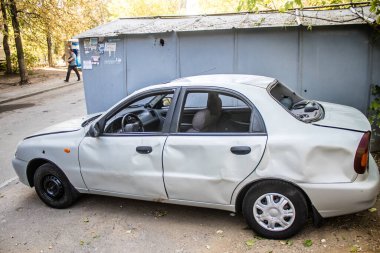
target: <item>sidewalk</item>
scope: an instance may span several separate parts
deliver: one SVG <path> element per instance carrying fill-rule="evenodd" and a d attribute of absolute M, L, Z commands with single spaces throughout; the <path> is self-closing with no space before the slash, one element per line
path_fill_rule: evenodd
<path fill-rule="evenodd" d="M 10 102 L 19 99 L 35 95 L 49 91 L 57 89 L 76 84 L 80 83 L 84 83 L 81 81 L 71 81 L 67 83 L 65 82 L 61 79 L 55 78 L 57 79 L 51 79 L 41 83 L 37 84 L 19 86 L 15 86 L 12 90 L 1 93 L 0 94 L 0 104 L 2 104 Z"/>

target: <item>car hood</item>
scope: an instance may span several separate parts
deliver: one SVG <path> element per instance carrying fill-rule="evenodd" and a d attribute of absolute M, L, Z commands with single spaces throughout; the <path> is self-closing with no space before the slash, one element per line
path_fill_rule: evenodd
<path fill-rule="evenodd" d="M 358 110 L 352 107 L 348 106 L 318 101 L 322 106 L 325 112 L 324 118 L 314 123 L 314 125 L 329 127 L 345 129 L 357 131 L 363 131 L 361 132 L 371 131 L 371 126 L 368 120 L 365 115 Z"/>
<path fill-rule="evenodd" d="M 83 122 L 96 116 L 100 114 L 90 114 L 92 115 L 87 115 L 83 117 L 79 118 L 73 119 L 56 124 L 48 127 L 35 133 L 32 135 L 25 138 L 26 139 L 38 136 L 52 134 L 70 132 L 81 130 Z"/>

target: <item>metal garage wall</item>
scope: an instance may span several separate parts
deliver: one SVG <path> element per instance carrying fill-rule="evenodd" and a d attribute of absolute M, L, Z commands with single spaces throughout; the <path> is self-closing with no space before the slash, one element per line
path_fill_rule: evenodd
<path fill-rule="evenodd" d="M 347 27 L 339 26 L 333 27 L 313 27 L 312 31 L 303 30 L 301 35 L 302 47 L 302 56 L 301 61 L 302 69 L 302 95 L 307 98 L 331 102 L 339 103 L 355 107 L 365 113 L 367 112 L 370 84 L 370 67 L 369 55 L 370 51 L 368 30 L 363 26 L 351 26 Z"/>
<path fill-rule="evenodd" d="M 175 34 L 171 33 L 169 34 L 143 35 L 128 35 L 126 41 L 126 47 L 127 51 L 126 55 L 127 69 L 127 88 L 128 94 L 136 90 L 146 86 L 163 82 L 167 82 L 176 78 L 177 76 L 177 67 L 176 63 L 177 53 L 177 40 Z"/>
<path fill-rule="evenodd" d="M 380 87 L 380 38 L 378 38 L 376 42 L 374 42 L 372 47 L 371 48 L 371 62 L 372 66 L 371 73 L 371 84 L 374 85 L 379 85 Z M 379 35 L 375 36 L 378 37 L 378 36 Z"/>
<path fill-rule="evenodd" d="M 213 31 L 211 32 L 202 32 L 182 33 L 178 34 L 179 40 L 179 62 L 180 76 L 185 77 L 195 75 L 209 74 L 228 73 L 233 73 L 234 51 L 234 33 L 230 31 Z"/>
<path fill-rule="evenodd" d="M 286 30 L 282 29 L 276 29 L 237 31 L 237 68 L 236 73 L 251 74 L 267 76 L 277 78 L 296 91 L 298 91 L 297 84 L 298 58 L 298 31 L 294 28 L 290 28 Z"/>
<path fill-rule="evenodd" d="M 105 110 L 128 94 L 140 88 L 153 84 L 170 81 L 179 77 L 204 74 L 227 73 L 235 73 L 264 75 L 277 78 L 307 98 L 350 105 L 366 113 L 369 101 L 370 84 L 380 84 L 380 42 L 372 46 L 370 33 L 367 27 L 363 25 L 344 26 L 314 27 L 309 32 L 305 27 L 279 28 L 267 28 L 243 30 L 211 31 L 136 35 L 130 35 L 118 38 L 105 39 L 117 42 L 117 51 L 111 56 L 106 52 L 100 56 L 100 65 L 93 65 L 93 70 L 83 70 L 87 109 L 89 113 Z M 83 47 L 83 38 L 80 42 L 82 62 L 91 58 L 92 53 L 86 54 Z M 163 38 L 164 46 L 159 42 Z"/>
<path fill-rule="evenodd" d="M 116 43 L 116 52 L 109 54 L 108 52 L 104 52 L 104 54 L 100 54 L 93 49 L 86 54 L 84 48 L 83 39 L 80 40 L 80 48 L 82 63 L 82 68 L 84 60 L 85 61 L 91 60 L 91 56 L 101 55 L 99 65 L 92 65 L 92 69 L 82 69 L 84 83 L 84 87 L 87 110 L 88 113 L 93 113 L 106 110 L 127 95 L 125 70 L 126 68 L 124 50 L 124 38 L 105 38 L 105 42 L 109 42 Z"/>

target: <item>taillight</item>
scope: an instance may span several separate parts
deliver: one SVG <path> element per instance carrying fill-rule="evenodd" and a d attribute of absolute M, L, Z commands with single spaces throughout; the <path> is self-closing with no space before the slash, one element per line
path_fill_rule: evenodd
<path fill-rule="evenodd" d="M 361 174 L 365 173 L 367 167 L 369 155 L 369 149 L 370 137 L 371 133 L 370 132 L 366 132 L 362 137 L 359 144 L 355 155 L 354 164 L 354 168 L 356 173 Z"/>

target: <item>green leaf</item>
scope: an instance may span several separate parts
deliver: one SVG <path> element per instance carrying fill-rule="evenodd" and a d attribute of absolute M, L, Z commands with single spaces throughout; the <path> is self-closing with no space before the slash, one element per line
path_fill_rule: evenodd
<path fill-rule="evenodd" d="M 355 244 L 356 245 L 354 245 L 350 248 L 350 252 L 354 252 L 353 253 L 357 252 L 361 250 L 360 246 L 359 246 Z"/>
<path fill-rule="evenodd" d="M 293 245 L 293 241 L 291 240 L 286 240 L 286 245 L 291 246 Z"/>
<path fill-rule="evenodd" d="M 247 240 L 245 243 L 248 247 L 252 247 L 253 246 L 255 242 L 254 239 L 249 239 L 251 240 Z"/>
<path fill-rule="evenodd" d="M 305 247 L 311 247 L 313 244 L 312 240 L 308 239 L 304 241 L 303 244 Z"/>
<path fill-rule="evenodd" d="M 377 210 L 378 209 L 374 207 L 367 210 L 370 212 L 376 212 Z"/>

